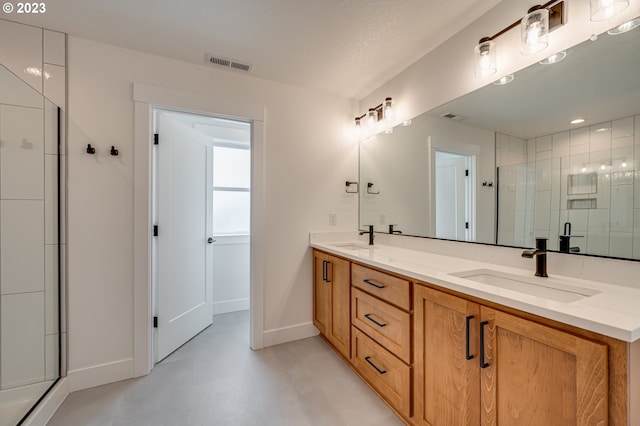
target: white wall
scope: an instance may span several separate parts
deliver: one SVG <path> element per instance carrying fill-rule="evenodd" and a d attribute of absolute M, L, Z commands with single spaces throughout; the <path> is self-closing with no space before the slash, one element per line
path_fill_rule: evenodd
<path fill-rule="evenodd" d="M 273 335 L 283 328 L 299 326 L 308 329 L 312 314 L 312 286 L 311 253 L 308 247 L 308 231 L 313 230 L 353 230 L 357 225 L 357 198 L 344 194 L 344 181 L 357 179 L 357 146 L 346 137 L 354 112 L 352 101 L 307 90 L 257 79 L 236 73 L 190 64 L 76 38 L 69 37 L 69 134 L 69 376 L 79 378 L 71 388 L 85 387 L 132 375 L 133 339 L 133 280 L 134 123 L 133 82 L 174 89 L 238 103 L 264 106 L 266 112 L 265 131 L 266 245 L 264 283 L 264 332 Z M 329 228 L 328 212 L 337 212 L 338 226 Z M 98 155 L 90 156 L 84 152 L 87 142 L 97 147 Z M 121 151 L 119 157 L 109 157 L 108 150 L 112 144 Z"/>

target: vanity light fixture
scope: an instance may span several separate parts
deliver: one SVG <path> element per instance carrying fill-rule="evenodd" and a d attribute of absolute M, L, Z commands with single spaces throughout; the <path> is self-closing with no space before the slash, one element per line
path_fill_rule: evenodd
<path fill-rule="evenodd" d="M 366 125 L 369 135 L 379 132 L 378 123 L 383 121 L 390 125 L 395 121 L 395 113 L 393 107 L 393 101 L 391 97 L 386 97 L 384 101 L 375 107 L 368 109 L 368 112 L 355 118 L 355 125 L 358 130 L 362 130 L 362 120 L 366 118 Z"/>
<path fill-rule="evenodd" d="M 545 65 L 553 64 L 557 63 L 561 61 L 565 58 L 567 54 L 566 51 L 561 51 L 539 62 L 540 64 Z"/>
<path fill-rule="evenodd" d="M 583 118 L 578 118 L 571 121 L 570 120 L 570 124 L 580 124 L 585 122 L 587 120 Z"/>
<path fill-rule="evenodd" d="M 629 0 L 590 0 L 590 5 L 591 21 L 602 21 L 607 20 L 611 18 L 621 12 L 629 6 Z"/>
<path fill-rule="evenodd" d="M 493 82 L 493 84 L 498 86 L 507 84 L 513 81 L 514 80 L 514 76 L 513 74 L 509 74 Z"/>
<path fill-rule="evenodd" d="M 476 68 L 476 77 L 485 77 L 491 75 L 497 71 L 496 58 L 496 48 L 494 40 L 501 35 L 517 26 L 521 25 L 522 54 L 531 54 L 539 52 L 548 46 L 548 33 L 564 24 L 564 1 L 552 0 L 542 5 L 533 6 L 524 17 L 505 28 L 501 30 L 491 37 L 482 37 L 475 48 L 475 52 L 477 57 Z"/>
<path fill-rule="evenodd" d="M 607 33 L 611 35 L 617 35 L 625 33 L 634 29 L 640 26 L 640 17 L 631 20 L 627 22 L 613 28 L 608 31 Z"/>

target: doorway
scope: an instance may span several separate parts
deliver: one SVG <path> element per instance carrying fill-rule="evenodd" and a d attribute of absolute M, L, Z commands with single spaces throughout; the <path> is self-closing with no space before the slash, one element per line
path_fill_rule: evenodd
<path fill-rule="evenodd" d="M 214 322 L 214 315 L 249 309 L 250 277 L 251 122 L 203 114 L 153 108 L 154 147 L 152 157 L 153 168 L 152 215 L 154 237 L 152 243 L 152 283 L 154 323 L 153 344 L 153 362 L 157 363 Z"/>
<path fill-rule="evenodd" d="M 436 237 L 445 239 L 471 241 L 475 239 L 475 214 L 474 203 L 475 193 L 474 156 L 442 151 L 435 151 L 435 209 Z"/>

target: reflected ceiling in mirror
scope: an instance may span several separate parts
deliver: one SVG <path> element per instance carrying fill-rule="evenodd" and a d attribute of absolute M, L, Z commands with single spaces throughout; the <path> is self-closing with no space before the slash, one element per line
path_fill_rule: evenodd
<path fill-rule="evenodd" d="M 513 82 L 500 86 L 491 84 L 414 118 L 410 127 L 396 127 L 393 134 L 376 136 L 360 144 L 360 226 L 375 224 L 377 232 L 389 232 L 389 225 L 409 235 L 425 237 L 437 237 L 436 212 L 456 218 L 461 212 L 450 212 L 437 204 L 436 190 L 438 170 L 435 160 L 437 151 L 470 155 L 471 178 L 466 185 L 472 188 L 472 207 L 466 211 L 464 222 L 472 229 L 455 235 L 456 239 L 530 248 L 535 237 L 547 237 L 552 250 L 564 249 L 559 242 L 567 228 L 573 232 L 569 248 L 573 252 L 623 258 L 640 258 L 640 174 L 637 170 L 640 154 L 640 28 L 617 35 L 602 34 L 595 41 L 589 40 L 568 50 L 563 60 L 550 64 L 534 64 L 516 73 Z M 577 181 L 579 173 L 597 177 L 597 194 L 570 194 L 566 182 Z M 373 183 L 372 190 L 381 194 L 367 193 L 367 182 Z M 586 119 L 582 123 L 570 124 L 576 118 Z"/>

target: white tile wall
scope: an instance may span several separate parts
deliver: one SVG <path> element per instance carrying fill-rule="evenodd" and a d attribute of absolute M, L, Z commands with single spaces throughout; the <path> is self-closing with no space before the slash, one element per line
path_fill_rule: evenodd
<path fill-rule="evenodd" d="M 0 150 L 0 198 L 5 199 L 43 199 L 44 191 L 43 183 L 44 173 L 43 167 L 44 155 L 44 150 L 42 110 L 30 108 L 2 105 L 0 109 L 0 119 L 2 123 L 0 127 L 0 139 L 2 143 Z"/>
<path fill-rule="evenodd" d="M 66 61 L 65 34 L 59 32 L 48 30 L 44 30 L 44 62 L 50 64 L 64 66 L 66 65 Z"/>
<path fill-rule="evenodd" d="M 43 81 L 44 87 L 44 96 L 58 106 L 59 106 L 64 110 L 66 110 L 65 93 L 65 67 L 56 65 L 44 64 L 44 77 Z"/>
<path fill-rule="evenodd" d="M 627 233 L 613 232 L 613 230 L 610 234 L 610 247 L 608 256 L 628 258 L 632 257 L 633 249 L 633 233 Z"/>
<path fill-rule="evenodd" d="M 0 103 L 9 105 L 22 106 L 34 108 L 43 108 L 43 102 L 42 95 L 35 89 L 24 82 L 9 70 L 2 66 L 0 66 Z"/>
<path fill-rule="evenodd" d="M 45 195 L 44 199 L 45 215 L 45 244 L 58 244 L 58 156 L 47 154 L 45 158 L 44 166 L 45 170 Z"/>
<path fill-rule="evenodd" d="M 45 245 L 45 284 L 44 288 L 45 296 L 45 333 L 48 335 L 58 333 L 58 298 L 59 294 L 58 287 L 58 245 Z"/>
<path fill-rule="evenodd" d="M 2 294 L 42 291 L 44 290 L 44 202 L 32 200 L 1 200 L 0 206 L 0 285 Z"/>
<path fill-rule="evenodd" d="M 628 136 L 634 136 L 634 117 L 628 117 L 622 119 L 616 120 L 612 122 L 612 138 L 615 139 Z"/>
<path fill-rule="evenodd" d="M 612 232 L 624 232 L 629 233 L 633 231 L 633 213 L 633 204 L 634 200 L 633 185 L 615 185 L 611 187 L 610 228 Z"/>
<path fill-rule="evenodd" d="M 45 370 L 44 307 L 44 292 L 39 292 L 8 295 L 2 295 L 0 305 L 0 388 L 5 389 L 38 382 L 44 380 Z"/>
<path fill-rule="evenodd" d="M 611 123 L 607 122 L 592 126 L 590 126 L 590 152 L 593 152 L 609 150 L 611 149 Z"/>
<path fill-rule="evenodd" d="M 568 132 L 563 132 L 552 135 L 552 152 L 553 158 L 558 158 L 570 155 L 570 132 L 566 131 Z"/>
<path fill-rule="evenodd" d="M 59 375 L 59 360 L 58 356 L 59 348 L 59 335 L 57 334 L 46 335 L 45 342 L 45 380 L 51 380 L 56 379 Z"/>
<path fill-rule="evenodd" d="M 570 155 L 584 154 L 589 152 L 589 140 L 590 132 L 588 126 L 583 128 L 577 129 L 570 131 Z"/>
<path fill-rule="evenodd" d="M 0 58 L 2 58 L 2 64 L 23 80 L 40 92 L 42 91 L 42 41 L 43 36 L 42 29 L 30 26 L 24 25 L 4 20 L 0 20 L 0 40 L 9 41 L 0 43 Z"/>

